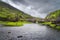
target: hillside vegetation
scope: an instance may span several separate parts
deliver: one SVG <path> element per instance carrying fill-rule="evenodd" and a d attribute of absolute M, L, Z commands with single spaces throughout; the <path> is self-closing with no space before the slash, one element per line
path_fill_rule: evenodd
<path fill-rule="evenodd" d="M 31 18 L 32 16 L 29 15 L 19 10 L 18 10 L 11 6 L 5 3 L 1 2 L 0 3 L 0 18 L 1 20 L 10 21 L 19 21 L 21 19 Z"/>
<path fill-rule="evenodd" d="M 47 15 L 46 19 L 48 19 L 52 21 L 55 21 L 60 15 L 60 10 L 55 10 L 57 11 L 52 12 Z"/>
<path fill-rule="evenodd" d="M 17 21 L 17 24 L 19 24 L 20 25 L 22 22 L 24 23 L 25 22 L 25 19 L 32 18 L 33 17 L 11 6 L 9 4 L 0 1 L 0 23 L 4 24 L 4 25 L 10 25 L 10 26 L 15 25 Z M 11 25 L 11 24 L 13 24 Z"/>
<path fill-rule="evenodd" d="M 60 30 L 60 10 L 55 10 L 57 11 L 52 12 L 46 16 L 45 21 L 44 23 L 41 24 L 47 25 L 55 29 L 56 29 Z"/>

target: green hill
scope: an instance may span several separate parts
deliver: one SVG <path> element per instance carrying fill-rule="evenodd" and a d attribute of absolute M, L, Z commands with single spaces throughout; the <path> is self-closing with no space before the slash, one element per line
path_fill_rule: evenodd
<path fill-rule="evenodd" d="M 44 24 L 48 25 L 53 28 L 60 30 L 60 10 L 55 10 L 57 11 L 51 12 L 51 13 L 47 15 L 45 19 L 47 20 Z"/>
<path fill-rule="evenodd" d="M 6 3 L 0 1 L 0 20 L 7 21 L 19 21 L 21 19 L 31 18 L 33 17 L 29 15 L 13 7 Z"/>
<path fill-rule="evenodd" d="M 8 23 L 7 26 L 9 24 L 9 25 L 12 24 L 14 23 L 11 23 L 12 22 L 24 21 L 26 20 L 24 19 L 33 18 L 32 16 L 25 13 L 17 9 L 6 3 L 0 1 L 0 21 L 2 21 L 3 22 L 4 21 L 6 25 L 6 21 L 7 22 L 10 22 L 10 24 Z M 1 23 L 2 22 L 0 22 L 0 23 Z"/>
<path fill-rule="evenodd" d="M 51 21 L 55 21 L 60 15 L 60 10 L 56 10 L 56 11 L 50 13 L 46 16 L 46 20 L 47 19 Z"/>

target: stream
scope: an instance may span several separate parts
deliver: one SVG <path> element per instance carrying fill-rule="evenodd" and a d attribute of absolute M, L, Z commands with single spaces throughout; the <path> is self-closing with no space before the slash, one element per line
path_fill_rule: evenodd
<path fill-rule="evenodd" d="M 34 23 L 30 24 L 25 24 L 24 26 L 20 27 L 2 27 L 1 25 L 0 30 L 0 40 L 60 40 L 60 32 L 56 30 L 49 28 L 49 27 L 37 24 L 32 24 Z"/>

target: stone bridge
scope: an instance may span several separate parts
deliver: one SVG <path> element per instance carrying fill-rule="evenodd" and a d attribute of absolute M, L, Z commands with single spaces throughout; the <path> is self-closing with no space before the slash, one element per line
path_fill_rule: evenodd
<path fill-rule="evenodd" d="M 33 22 L 33 23 L 37 23 L 44 22 L 44 20 L 40 19 L 26 19 L 26 21 Z"/>

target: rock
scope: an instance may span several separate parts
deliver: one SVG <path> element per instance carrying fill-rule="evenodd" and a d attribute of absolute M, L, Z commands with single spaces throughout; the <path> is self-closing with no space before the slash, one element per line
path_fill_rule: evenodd
<path fill-rule="evenodd" d="M 17 38 L 20 38 L 24 36 L 22 36 L 17 36 Z"/>
<path fill-rule="evenodd" d="M 58 26 L 60 26 L 60 24 L 55 24 Z"/>
<path fill-rule="evenodd" d="M 12 32 L 7 32 L 10 33 Z"/>

